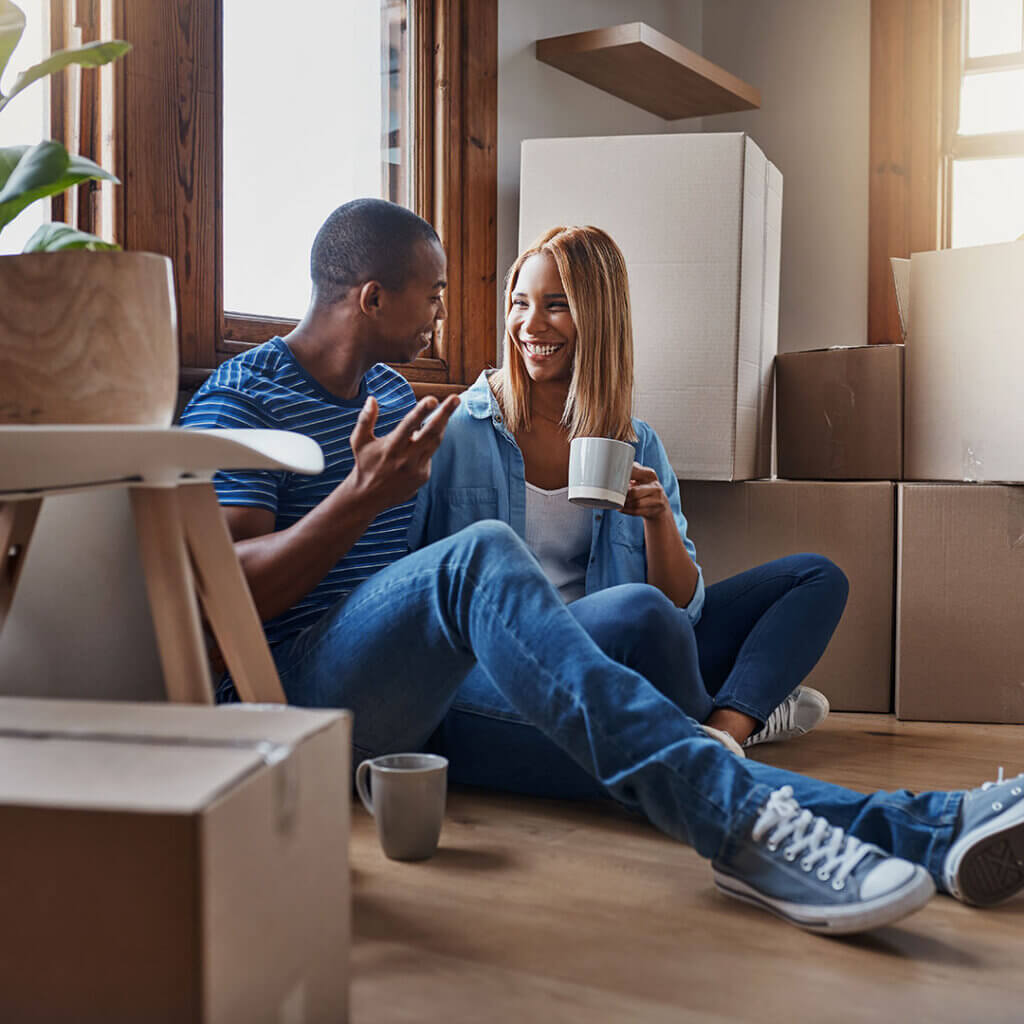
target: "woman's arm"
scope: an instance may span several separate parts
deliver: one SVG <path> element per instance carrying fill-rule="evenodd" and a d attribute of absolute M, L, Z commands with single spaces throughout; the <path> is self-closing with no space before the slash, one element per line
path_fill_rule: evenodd
<path fill-rule="evenodd" d="M 686 547 L 678 528 L 672 504 L 655 471 L 635 463 L 629 489 L 622 512 L 643 517 L 648 582 L 659 589 L 680 608 L 686 608 L 694 598 L 700 576 L 698 568 Z"/>

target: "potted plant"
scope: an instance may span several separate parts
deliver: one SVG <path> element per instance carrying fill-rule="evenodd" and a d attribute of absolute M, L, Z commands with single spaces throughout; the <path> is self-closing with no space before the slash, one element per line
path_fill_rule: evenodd
<path fill-rule="evenodd" d="M 43 224 L 30 238 L 22 255 L 0 256 L 0 423 L 27 425 L 49 423 L 171 423 L 176 395 L 177 333 L 170 260 L 150 253 L 121 253 L 118 246 L 66 224 Z M 72 154 L 57 140 L 44 140 L 34 144 L 0 147 L 0 232 L 31 203 L 57 195 L 87 180 L 118 180 L 92 160 Z M 71 66 L 98 67 L 121 57 L 131 48 L 128 42 L 115 40 L 59 51 L 19 73 L 6 95 L 0 91 L 0 119 L 6 106 L 33 83 Z M 0 77 L 4 72 L 21 38 L 26 20 L 23 11 L 9 0 L 0 0 Z"/>

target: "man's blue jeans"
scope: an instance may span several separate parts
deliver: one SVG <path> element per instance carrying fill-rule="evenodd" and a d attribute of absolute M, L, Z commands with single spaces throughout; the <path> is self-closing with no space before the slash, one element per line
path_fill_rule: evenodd
<path fill-rule="evenodd" d="M 869 796 L 733 756 L 644 677 L 607 657 L 572 615 L 525 546 L 507 525 L 485 520 L 406 557 L 373 576 L 308 629 L 274 651 L 288 700 L 296 705 L 350 708 L 355 714 L 354 739 L 356 757 L 423 748 L 445 718 L 466 675 L 479 664 L 521 718 L 544 734 L 608 795 L 643 814 L 662 831 L 693 846 L 704 858 L 727 857 L 745 838 L 771 790 L 790 784 L 799 803 L 855 834 L 928 869 L 938 882 L 962 797 L 960 793 L 879 793 Z"/>
<path fill-rule="evenodd" d="M 591 594 L 568 605 L 570 612 L 607 656 L 639 673 L 697 722 L 704 722 L 716 707 L 737 709 L 762 722 L 803 680 L 824 651 L 842 614 L 848 592 L 846 576 L 829 560 L 811 553 L 781 558 L 708 586 L 702 616 L 695 628 L 687 615 L 652 585 L 628 583 Z M 539 731 L 523 720 L 482 666 L 469 671 L 430 748 L 450 755 L 452 779 L 480 783 L 482 772 L 489 785 L 537 795 L 571 797 L 598 795 L 600 786 Z"/>

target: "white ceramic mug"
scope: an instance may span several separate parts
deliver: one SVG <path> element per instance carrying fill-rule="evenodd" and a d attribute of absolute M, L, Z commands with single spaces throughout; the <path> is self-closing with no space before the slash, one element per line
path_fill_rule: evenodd
<path fill-rule="evenodd" d="M 570 447 L 568 499 L 574 504 L 586 507 L 605 509 L 620 509 L 625 502 L 635 457 L 635 450 L 632 444 L 607 438 L 595 437 L 579 437 L 572 440 Z"/>
<path fill-rule="evenodd" d="M 415 753 L 402 753 L 382 756 L 362 761 L 356 770 L 355 781 L 357 791 L 363 804 L 375 820 L 379 839 L 385 854 L 391 859 L 403 861 L 425 860 L 435 854 L 445 813 L 448 760 L 438 755 Z"/>

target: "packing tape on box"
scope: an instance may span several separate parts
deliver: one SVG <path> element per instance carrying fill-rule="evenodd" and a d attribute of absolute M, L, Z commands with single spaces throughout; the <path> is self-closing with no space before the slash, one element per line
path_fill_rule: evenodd
<path fill-rule="evenodd" d="M 297 815 L 299 782 L 297 766 L 291 756 L 295 748 L 291 745 L 264 740 L 244 739 L 218 739 L 192 736 L 125 733 L 113 733 L 94 730 L 50 730 L 10 727 L 0 727 L 0 739 L 55 740 L 114 743 L 150 746 L 172 746 L 224 750 L 238 750 L 258 754 L 264 766 L 273 769 L 274 823 L 278 832 L 287 833 L 291 831 Z"/>

